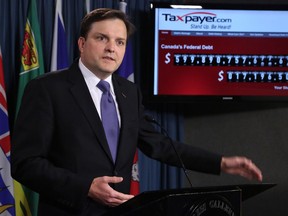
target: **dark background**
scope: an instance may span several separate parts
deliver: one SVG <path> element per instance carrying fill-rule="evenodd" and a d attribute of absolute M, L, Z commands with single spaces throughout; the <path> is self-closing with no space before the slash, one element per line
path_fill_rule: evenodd
<path fill-rule="evenodd" d="M 245 155 L 253 160 L 259 166 L 263 173 L 264 179 L 263 183 L 277 183 L 277 186 L 243 202 L 243 216 L 266 216 L 270 215 L 277 216 L 281 216 L 288 215 L 287 201 L 288 185 L 288 156 L 288 142 L 287 144 L 288 137 L 287 133 L 288 123 L 288 110 L 287 103 L 283 103 L 279 104 L 275 103 L 273 105 L 269 102 L 254 103 L 250 102 L 232 103 L 223 103 L 213 104 L 206 103 L 186 105 L 184 118 L 185 126 L 185 141 L 192 144 L 227 155 Z M 190 172 L 189 175 L 191 180 L 195 186 L 242 184 L 251 183 L 239 177 L 222 174 L 220 177 Z"/>

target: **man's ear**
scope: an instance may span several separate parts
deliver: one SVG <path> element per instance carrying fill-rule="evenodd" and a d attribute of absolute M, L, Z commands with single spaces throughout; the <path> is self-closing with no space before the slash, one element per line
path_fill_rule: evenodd
<path fill-rule="evenodd" d="M 85 43 L 85 38 L 83 37 L 79 37 L 78 42 L 78 47 L 81 54 L 83 51 L 83 50 Z"/>

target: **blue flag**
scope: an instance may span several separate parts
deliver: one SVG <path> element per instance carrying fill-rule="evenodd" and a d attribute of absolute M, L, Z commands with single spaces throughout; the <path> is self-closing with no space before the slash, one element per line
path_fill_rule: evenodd
<path fill-rule="evenodd" d="M 119 68 L 118 67 L 117 74 L 118 74 L 123 77 L 126 78 L 131 81 L 134 82 L 134 75 L 133 58 L 133 54 L 132 45 L 129 40 L 126 49 L 126 50 L 123 61 Z"/>
<path fill-rule="evenodd" d="M 51 71 L 62 69 L 68 67 L 68 51 L 65 30 L 62 13 L 62 0 L 57 0 L 56 3 L 56 7 L 54 25 L 53 44 L 51 62 Z"/>

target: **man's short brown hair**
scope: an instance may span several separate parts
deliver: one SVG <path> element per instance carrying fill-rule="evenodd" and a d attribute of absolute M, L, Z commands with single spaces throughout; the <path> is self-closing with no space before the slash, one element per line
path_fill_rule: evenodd
<path fill-rule="evenodd" d="M 125 24 L 127 32 L 127 36 L 129 37 L 130 35 L 134 33 L 135 29 L 134 25 L 132 24 L 126 14 L 119 10 L 112 9 L 108 8 L 98 8 L 100 9 L 96 9 L 87 14 L 82 20 L 80 30 L 80 37 L 82 37 L 86 38 L 91 28 L 91 26 L 94 22 L 98 22 L 103 20 L 112 19 L 118 19 L 122 20 Z"/>

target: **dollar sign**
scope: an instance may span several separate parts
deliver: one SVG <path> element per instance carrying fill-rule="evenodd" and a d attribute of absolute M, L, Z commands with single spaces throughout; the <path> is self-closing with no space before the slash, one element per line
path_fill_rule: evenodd
<path fill-rule="evenodd" d="M 224 73 L 222 69 L 218 74 L 219 75 L 218 80 L 218 81 L 222 81 L 224 79 L 223 75 Z"/>
<path fill-rule="evenodd" d="M 165 55 L 166 60 L 165 61 L 165 62 L 167 65 L 170 61 L 170 55 L 172 54 L 168 53 Z"/>

